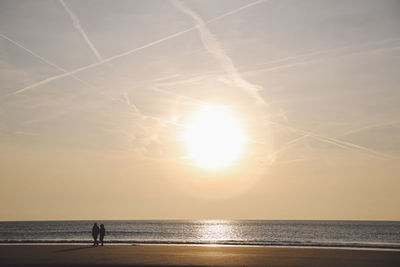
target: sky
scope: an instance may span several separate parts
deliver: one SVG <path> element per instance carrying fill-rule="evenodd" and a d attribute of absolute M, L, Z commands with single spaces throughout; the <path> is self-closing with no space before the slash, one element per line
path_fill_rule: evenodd
<path fill-rule="evenodd" d="M 400 220 L 400 104 L 400 2 L 393 0 L 308 1 L 270 0 L 126 0 L 107 1 L 103 0 L 0 0 L 0 220 L 159 219 L 268 219 Z M 209 169 L 204 161 L 226 162 Z M 213 150 L 222 143 L 227 144 L 222 151 Z M 193 145 L 202 151 L 200 156 L 194 152 Z"/>

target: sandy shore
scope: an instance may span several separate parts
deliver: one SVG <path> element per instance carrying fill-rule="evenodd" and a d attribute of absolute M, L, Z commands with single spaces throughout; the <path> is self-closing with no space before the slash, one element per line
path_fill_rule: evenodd
<path fill-rule="evenodd" d="M 0 245 L 0 266 L 103 266 L 208 266 L 322 266 L 326 267 L 333 266 L 393 266 L 400 267 L 400 251 L 366 250 L 330 249 L 312 248 L 282 248 L 260 247 L 218 247 L 196 246 L 144 246 L 114 245 L 94 248 L 80 245 Z"/>

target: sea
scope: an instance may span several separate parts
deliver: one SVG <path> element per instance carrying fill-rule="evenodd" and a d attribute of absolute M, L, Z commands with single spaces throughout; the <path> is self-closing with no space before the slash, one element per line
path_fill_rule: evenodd
<path fill-rule="evenodd" d="M 298 221 L 264 220 L 120 220 L 96 221 L 105 225 L 106 231 L 105 244 L 152 244 L 185 245 L 207 245 L 272 246 L 346 248 L 400 249 L 400 221 Z M 14 222 L 0 222 L 0 244 L 89 244 L 93 242 L 91 236 L 91 229 L 95 221 L 16 221 Z"/>

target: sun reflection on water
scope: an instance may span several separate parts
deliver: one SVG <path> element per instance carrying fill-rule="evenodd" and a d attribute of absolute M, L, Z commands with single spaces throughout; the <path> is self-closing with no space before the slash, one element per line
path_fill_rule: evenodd
<path fill-rule="evenodd" d="M 216 221 L 212 220 L 214 221 L 203 221 L 201 227 L 198 228 L 198 232 L 197 234 L 199 241 L 213 243 L 217 243 L 223 241 L 229 241 L 237 239 L 237 234 L 236 232 L 229 221 L 221 220 Z"/>

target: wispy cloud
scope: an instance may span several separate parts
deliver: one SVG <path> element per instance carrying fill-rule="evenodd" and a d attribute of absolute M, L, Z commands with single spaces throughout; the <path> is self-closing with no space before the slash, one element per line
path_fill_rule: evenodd
<path fill-rule="evenodd" d="M 173 4 L 180 10 L 184 13 L 188 14 L 194 21 L 202 42 L 206 50 L 214 56 L 220 64 L 232 83 L 237 86 L 242 90 L 249 94 L 256 102 L 258 104 L 266 105 L 265 100 L 260 96 L 259 91 L 262 90 L 262 87 L 252 84 L 243 78 L 235 66 L 232 60 L 226 52 L 223 47 L 217 39 L 214 34 L 212 34 L 207 26 L 207 22 L 203 20 L 200 16 L 187 7 L 181 2 L 177 0 L 172 0 Z"/>
<path fill-rule="evenodd" d="M 39 134 L 37 133 L 22 131 L 17 131 L 13 133 L 15 134 L 29 136 L 39 136 Z"/>
<path fill-rule="evenodd" d="M 309 136 L 317 140 L 319 140 L 326 143 L 333 144 L 339 147 L 349 150 L 355 150 L 366 153 L 369 155 L 379 158 L 384 159 L 392 159 L 397 157 L 395 157 L 375 150 L 367 147 L 350 142 L 341 140 L 333 137 L 330 137 L 319 134 L 309 131 L 307 131 L 292 127 L 278 123 L 269 121 L 271 122 L 268 123 L 274 124 L 278 127 L 281 128 L 285 128 L 294 132 L 301 133 L 304 137 Z"/>
<path fill-rule="evenodd" d="M 67 73 L 68 71 L 61 67 L 57 65 L 38 54 L 33 51 L 15 40 L 14 40 L 3 34 L 0 34 L 0 38 L 1 37 L 7 40 L 13 44 L 24 50 L 33 56 L 37 58 L 43 62 L 47 64 L 64 73 Z M 88 87 L 92 87 L 93 86 L 89 84 L 76 76 L 72 75 L 70 75 L 72 78 L 78 81 Z M 17 92 L 12 92 L 14 93 L 9 94 L 7 95 L 17 94 Z"/>
<path fill-rule="evenodd" d="M 307 133 L 290 141 L 284 144 L 277 150 L 269 154 L 269 160 L 271 164 L 275 162 L 277 160 L 281 153 L 282 153 L 286 150 L 291 146 L 301 141 L 302 141 L 310 136 L 310 133 Z"/>
<path fill-rule="evenodd" d="M 400 38 L 392 38 L 390 39 L 386 39 L 360 44 L 353 45 L 355 44 L 331 48 L 312 51 L 307 53 L 301 54 L 255 64 L 240 67 L 241 73 L 250 73 L 269 72 L 308 64 L 322 61 L 323 60 L 336 59 L 339 57 L 345 57 L 383 52 L 389 52 L 400 48 L 398 42 Z"/>
<path fill-rule="evenodd" d="M 101 55 L 92 42 L 89 38 L 86 32 L 81 25 L 81 24 L 78 18 L 74 13 L 66 4 L 64 1 L 65 0 L 59 0 L 59 1 L 61 5 L 64 9 L 71 19 L 74 27 L 80 34 L 94 55 L 98 61 L 101 61 L 102 59 Z"/>
<path fill-rule="evenodd" d="M 246 5 L 240 7 L 231 11 L 225 13 L 206 22 L 207 24 L 221 19 L 231 15 L 235 14 L 253 6 L 260 4 L 266 1 L 267 0 L 258 0 L 256 1 L 255 1 Z"/>
<path fill-rule="evenodd" d="M 140 117 L 141 118 L 150 118 L 158 121 L 162 121 L 164 123 L 170 123 L 176 125 L 176 123 L 171 121 L 165 121 L 159 118 L 148 116 L 143 115 L 137 107 L 132 103 L 131 103 L 129 99 L 125 99 L 125 101 L 121 101 L 118 99 L 113 98 L 106 95 L 101 92 L 96 90 L 92 92 L 103 98 L 109 101 L 120 102 L 124 104 L 128 107 L 132 114 Z M 45 58 L 18 42 L 1 33 L 0 36 L 15 45 L 47 64 L 62 72 L 67 73 L 67 70 L 61 67 Z M 77 110 L 75 107 L 71 109 L 57 112 L 48 116 L 44 118 L 39 118 L 30 120 L 25 122 L 25 124 L 40 123 L 55 119 L 68 113 L 73 112 Z M 76 80 L 87 87 L 91 88 L 95 88 L 95 86 L 81 79 L 74 75 L 70 75 L 70 77 Z"/>
<path fill-rule="evenodd" d="M 58 80 L 83 71 L 96 67 L 115 60 L 120 58 L 125 57 L 139 51 L 146 49 L 163 42 L 177 37 L 192 31 L 198 27 L 194 26 L 184 30 L 171 34 L 159 39 L 136 48 L 130 50 L 120 54 L 116 55 L 103 59 L 98 62 L 87 65 L 68 72 L 50 77 L 38 82 L 32 84 L 23 88 L 17 90 L 10 94 L 6 95 L 6 96 L 18 94 L 35 88 L 53 81 Z M 255 2 L 241 7 L 214 18 L 204 23 L 207 24 L 219 20 L 233 14 L 260 3 L 265 1 L 255 1 Z"/>
<path fill-rule="evenodd" d="M 336 136 L 336 138 L 343 137 L 354 134 L 360 132 L 369 130 L 382 127 L 389 126 L 399 125 L 400 123 L 400 121 L 388 121 L 390 122 L 379 123 L 371 125 L 361 127 L 351 130 L 348 131 L 342 134 Z"/>

